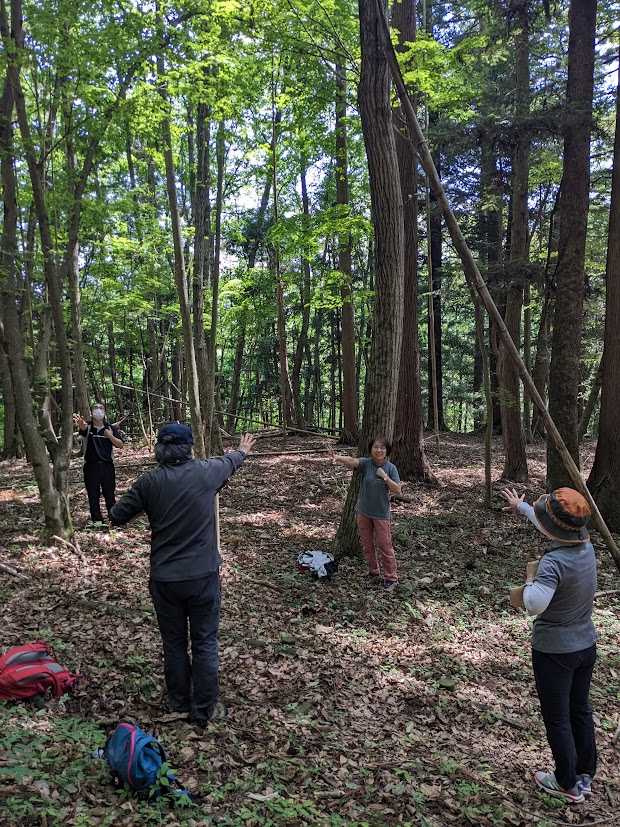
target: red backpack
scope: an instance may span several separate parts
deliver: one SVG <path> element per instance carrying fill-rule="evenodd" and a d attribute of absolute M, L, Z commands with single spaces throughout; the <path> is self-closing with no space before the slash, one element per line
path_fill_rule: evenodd
<path fill-rule="evenodd" d="M 0 658 L 0 701 L 30 698 L 43 693 L 50 689 L 53 696 L 58 697 L 72 689 L 81 676 L 69 672 L 56 661 L 52 650 L 42 639 L 33 643 L 12 648 Z"/>

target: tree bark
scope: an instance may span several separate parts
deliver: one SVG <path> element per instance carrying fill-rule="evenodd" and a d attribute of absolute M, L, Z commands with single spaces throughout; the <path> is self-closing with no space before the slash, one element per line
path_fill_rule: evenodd
<path fill-rule="evenodd" d="M 368 441 L 378 434 L 392 435 L 394 427 L 399 366 L 402 342 L 404 278 L 403 208 L 390 100 L 390 73 L 379 35 L 378 7 L 374 0 L 359 0 L 360 29 L 362 57 L 358 98 L 368 163 L 376 255 L 373 338 L 371 356 L 367 373 L 360 453 L 365 452 Z M 355 525 L 355 509 L 359 488 L 359 476 L 354 474 L 348 492 L 339 527 L 333 543 L 333 550 L 339 554 L 359 553 L 360 544 Z"/>
<path fill-rule="evenodd" d="M 162 78 L 158 91 L 166 109 L 162 122 L 162 132 L 166 173 L 166 181 L 174 249 L 174 268 L 175 282 L 180 305 L 186 371 L 187 375 L 189 395 L 190 419 L 194 440 L 195 451 L 198 458 L 204 459 L 206 455 L 203 431 L 203 425 L 200 407 L 198 379 L 184 257 L 183 242 L 176 188 L 176 180 L 172 147 L 171 124 L 168 109 L 167 92 Z M 158 64 L 159 75 L 163 77 L 163 59 L 159 57 Z"/>
<path fill-rule="evenodd" d="M 590 160 L 589 156 L 592 119 L 593 79 L 595 44 L 596 0 L 572 0 L 570 10 L 567 99 L 570 117 L 565 131 L 558 259 L 555 274 L 555 312 L 549 386 L 549 411 L 575 464 L 579 467 L 578 424 L 578 401 L 583 313 L 585 250 L 589 204 Z M 548 441 L 547 456 L 548 490 L 572 483 L 560 456 L 552 443 Z"/>
<path fill-rule="evenodd" d="M 224 171 L 225 163 L 225 126 L 222 119 L 218 125 L 216 140 L 216 153 L 217 175 L 215 213 L 214 253 L 211 283 L 212 289 L 210 331 L 208 339 L 208 360 L 206 399 L 206 407 L 204 411 L 205 439 L 206 448 L 211 455 L 220 455 L 223 451 L 219 424 L 215 412 L 215 390 L 218 314 L 221 247 L 221 230 L 223 203 Z"/>
<path fill-rule="evenodd" d="M 11 31 L 10 48 L 15 51 L 15 59 L 8 63 L 7 72 L 33 191 L 33 197 L 41 241 L 41 251 L 50 307 L 54 324 L 62 397 L 60 435 L 52 461 L 53 493 L 48 489 L 47 472 L 42 472 L 38 478 L 48 538 L 55 534 L 69 540 L 73 534 L 68 495 L 68 474 L 73 436 L 73 383 L 70 354 L 65 324 L 61 283 L 56 265 L 56 259 L 40 166 L 37 161 L 29 124 L 26 103 L 21 85 L 19 52 L 24 51 L 25 45 L 21 0 L 11 0 Z M 27 446 L 28 455 L 33 465 L 41 461 L 40 446 L 34 447 L 34 435 L 28 432 L 28 443 L 25 431 L 32 425 L 20 420 L 20 428 Z M 16 394 L 18 390 L 14 369 L 22 357 L 17 353 L 11 369 Z M 3 8 L 2 29 L 8 39 L 9 33 L 5 13 Z M 23 341 L 17 339 L 10 323 L 10 339 L 15 345 Z M 9 313 L 12 321 L 13 301 L 8 301 L 11 306 Z M 24 401 L 26 397 L 21 397 L 17 412 Z"/>
<path fill-rule="evenodd" d="M 432 472 L 424 447 L 424 428 L 422 404 L 420 370 L 420 348 L 418 328 L 418 240 L 417 223 L 418 219 L 417 166 L 416 159 L 399 106 L 393 111 L 397 137 L 395 143 L 403 208 L 404 264 L 404 287 L 403 328 L 393 442 L 393 461 L 398 467 L 401 479 L 419 481 L 437 485 L 437 480 Z M 416 40 L 415 0 L 404 0 L 394 6 L 392 24 L 398 31 L 398 48 L 405 50 L 405 44 Z"/>
<path fill-rule="evenodd" d="M 342 369 L 343 385 L 341 404 L 343 416 L 343 428 L 340 441 L 345 444 L 356 444 L 359 437 L 358 409 L 359 403 L 357 389 L 355 359 L 355 336 L 352 277 L 352 250 L 351 233 L 345 233 L 338 239 L 338 268 L 342 277 L 341 294 Z M 346 69 L 339 64 L 335 70 L 336 90 L 335 125 L 336 151 L 336 203 L 349 210 L 348 159 L 347 133 L 346 120 L 347 115 L 346 98 Z"/>
<path fill-rule="evenodd" d="M 17 235 L 17 186 L 14 163 L 12 121 L 14 102 L 15 78 L 9 78 L 9 69 L 4 85 L 0 106 L 0 165 L 3 199 L 3 218 L 1 243 L 0 298 L 1 303 L 0 344 L 8 361 L 16 408 L 16 416 L 37 485 L 45 519 L 46 533 L 48 540 L 55 534 L 68 539 L 73 533 L 68 507 L 67 486 L 59 490 L 58 482 L 66 481 L 66 477 L 56 477 L 50 464 L 44 441 L 40 434 L 34 412 L 35 404 L 31 391 L 25 355 L 25 346 L 18 311 L 19 290 L 16 275 Z M 7 44 L 9 37 L 9 29 L 5 11 L 3 6 L 0 10 L 0 31 Z M 21 28 L 21 10 L 16 4 L 12 9 L 12 30 L 17 33 Z"/>
<path fill-rule="evenodd" d="M 195 349 L 199 388 L 200 407 L 203 413 L 206 427 L 208 427 L 206 412 L 208 405 L 207 389 L 208 385 L 208 361 L 204 319 L 204 308 L 205 286 L 207 282 L 211 264 L 210 257 L 211 216 L 210 193 L 210 107 L 203 103 L 199 103 L 197 108 L 196 127 L 196 173 L 194 195 L 192 200 L 194 217 L 194 251 L 192 295 L 194 345 Z M 211 444 L 205 432 L 205 450 Z"/>
<path fill-rule="evenodd" d="M 620 417 L 617 413 L 620 409 L 620 83 L 619 79 L 616 103 L 616 118 L 610 210 L 606 272 L 606 312 L 602 366 L 602 383 L 598 438 L 594 461 L 587 483 L 607 524 L 616 532 L 620 532 Z"/>
<path fill-rule="evenodd" d="M 297 413 L 297 423 L 300 428 L 308 429 L 302 413 L 301 390 L 301 374 L 304 352 L 306 347 L 309 328 L 310 316 L 311 284 L 311 269 L 307 250 L 303 250 L 301 263 L 302 277 L 300 287 L 301 309 L 301 324 L 296 346 L 291 377 L 294 406 Z M 305 226 L 309 227 L 310 212 L 306 176 L 306 159 L 302 158 L 300 179 L 301 185 L 303 220 Z"/>
<path fill-rule="evenodd" d="M 513 156 L 512 196 L 509 277 L 507 291 L 505 323 L 516 347 L 520 347 L 521 318 L 523 302 L 523 292 L 529 258 L 528 197 L 530 142 L 528 131 L 520 124 L 529 113 L 529 24 L 527 4 L 523 2 L 513 6 L 516 22 L 515 50 L 516 54 L 516 100 L 515 115 L 517 120 L 516 141 Z M 522 427 L 520 385 L 518 373 L 504 346 L 500 343 L 497 370 L 500 389 L 500 404 L 505 460 L 502 479 L 521 482 L 527 481 L 528 473 L 524 434 Z"/>

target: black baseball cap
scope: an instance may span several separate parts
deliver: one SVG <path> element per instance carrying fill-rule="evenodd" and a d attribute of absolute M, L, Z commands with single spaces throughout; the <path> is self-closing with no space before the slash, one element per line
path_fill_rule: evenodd
<path fill-rule="evenodd" d="M 193 445 L 194 441 L 190 427 L 186 425 L 178 423 L 169 423 L 162 426 L 159 431 L 157 437 L 157 443 L 162 444 L 189 445 Z"/>

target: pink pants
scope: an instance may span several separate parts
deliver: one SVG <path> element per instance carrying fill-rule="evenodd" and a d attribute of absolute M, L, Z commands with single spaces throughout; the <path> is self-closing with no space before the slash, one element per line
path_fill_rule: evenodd
<path fill-rule="evenodd" d="M 364 552 L 370 573 L 375 574 L 380 574 L 379 564 L 375 547 L 375 541 L 380 552 L 384 579 L 398 581 L 395 554 L 391 539 L 390 520 L 384 519 L 375 519 L 357 512 L 357 524 Z"/>

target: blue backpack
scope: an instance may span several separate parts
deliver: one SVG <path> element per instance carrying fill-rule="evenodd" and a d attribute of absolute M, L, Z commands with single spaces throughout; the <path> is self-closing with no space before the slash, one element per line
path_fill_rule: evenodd
<path fill-rule="evenodd" d="M 167 768 L 167 757 L 164 749 L 158 740 L 137 726 L 127 723 L 120 723 L 110 735 L 103 751 L 113 774 L 119 783 L 128 785 L 137 792 L 156 798 L 164 794 L 185 795 L 191 800 L 190 793 L 182 788 L 173 772 Z"/>

